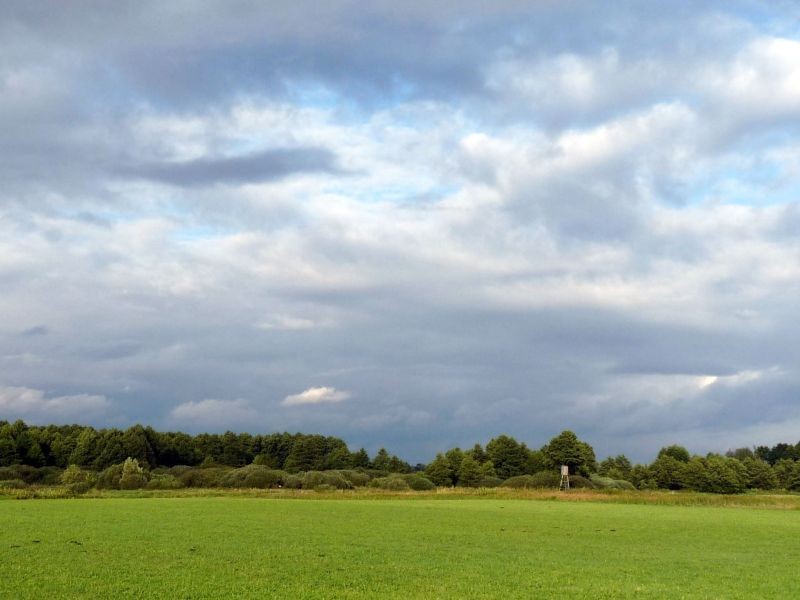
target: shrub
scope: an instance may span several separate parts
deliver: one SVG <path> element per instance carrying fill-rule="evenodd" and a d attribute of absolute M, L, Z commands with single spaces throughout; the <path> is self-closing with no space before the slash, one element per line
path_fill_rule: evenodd
<path fill-rule="evenodd" d="M 302 484 L 302 489 L 314 489 L 319 486 L 324 485 L 328 485 L 338 489 L 352 489 L 353 485 L 339 473 L 335 471 L 309 471 L 303 475 Z"/>
<path fill-rule="evenodd" d="M 349 482 L 354 487 L 364 487 L 369 483 L 370 479 L 368 474 L 360 471 L 352 470 L 339 470 L 338 473 Z"/>
<path fill-rule="evenodd" d="M 614 479 L 610 477 L 604 477 L 597 474 L 592 474 L 590 477 L 591 482 L 598 488 L 603 489 L 613 489 L 636 490 L 632 483 L 624 480 Z"/>
<path fill-rule="evenodd" d="M 532 487 L 539 488 L 547 488 L 558 489 L 561 482 L 561 474 L 555 471 L 538 471 L 531 476 Z"/>
<path fill-rule="evenodd" d="M 122 473 L 122 464 L 116 464 L 108 467 L 99 474 L 95 485 L 99 489 L 119 489 L 119 484 Z"/>
<path fill-rule="evenodd" d="M 96 478 L 95 473 L 83 470 L 77 465 L 71 464 L 60 474 L 59 483 L 66 485 L 85 483 L 93 484 Z"/>
<path fill-rule="evenodd" d="M 283 483 L 284 489 L 301 489 L 303 486 L 303 477 L 295 474 L 288 474 L 284 478 Z"/>
<path fill-rule="evenodd" d="M 185 473 L 195 468 L 190 466 L 184 465 L 176 465 L 165 470 L 165 472 L 174 476 L 178 478 Z"/>
<path fill-rule="evenodd" d="M 335 491 L 338 489 L 337 488 L 331 485 L 327 484 L 321 484 L 314 487 L 314 491 L 319 492 L 328 492 Z"/>
<path fill-rule="evenodd" d="M 204 468 L 192 468 L 181 473 L 178 477 L 185 487 L 198 488 L 206 488 L 221 487 L 221 481 L 225 475 L 232 469 L 221 467 L 208 467 Z"/>
<path fill-rule="evenodd" d="M 517 476 L 511 477 L 502 482 L 502 486 L 510 488 L 530 488 L 534 487 L 534 481 L 532 476 L 528 475 L 521 475 Z"/>
<path fill-rule="evenodd" d="M 60 483 L 60 478 L 63 471 L 60 467 L 49 466 L 38 469 L 38 483 L 45 485 L 56 485 Z"/>
<path fill-rule="evenodd" d="M 260 465 L 252 464 L 240 468 L 234 469 L 226 473 L 221 479 L 220 484 L 224 487 L 253 488 L 264 489 L 281 487 L 286 474 L 284 471 L 276 470 Z"/>
<path fill-rule="evenodd" d="M 428 491 L 436 489 L 436 485 L 424 476 L 417 474 L 407 474 L 400 477 L 407 483 L 410 489 L 417 491 Z"/>
<path fill-rule="evenodd" d="M 0 489 L 24 489 L 30 486 L 24 481 L 20 479 L 7 479 L 5 480 L 0 480 Z"/>
<path fill-rule="evenodd" d="M 401 477 L 393 476 L 388 476 L 386 477 L 381 477 L 371 480 L 368 486 L 375 488 L 394 491 L 407 491 L 411 489 L 409 483 Z"/>
<path fill-rule="evenodd" d="M 140 489 L 146 486 L 149 479 L 149 474 L 140 465 L 138 460 L 134 458 L 128 457 L 123 464 L 119 484 L 120 489 L 130 490 L 135 489 Z"/>
<path fill-rule="evenodd" d="M 489 476 L 484 476 L 480 481 L 479 487 L 492 488 L 502 485 L 503 481 L 501 478 L 497 477 Z"/>
<path fill-rule="evenodd" d="M 4 467 L 0 467 L 0 480 L 21 480 L 29 484 L 40 483 L 47 474 L 53 472 L 54 467 L 40 469 L 27 465 L 20 464 Z M 59 474 L 61 470 L 55 469 Z"/>
<path fill-rule="evenodd" d="M 92 487 L 92 483 L 88 481 L 82 481 L 78 482 L 75 482 L 67 485 L 67 488 L 70 494 L 75 495 L 80 495 L 84 494 L 89 491 Z"/>
<path fill-rule="evenodd" d="M 570 475 L 570 487 L 577 489 L 594 489 L 597 487 L 591 480 L 580 475 Z"/>
<path fill-rule="evenodd" d="M 173 475 L 168 473 L 162 473 L 158 474 L 153 474 L 145 489 L 152 490 L 164 490 L 179 489 L 185 487 L 182 481 Z"/>

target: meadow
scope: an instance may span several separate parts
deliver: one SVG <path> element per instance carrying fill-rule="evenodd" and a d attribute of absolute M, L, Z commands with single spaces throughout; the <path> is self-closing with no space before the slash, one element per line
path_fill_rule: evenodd
<path fill-rule="evenodd" d="M 153 495 L 141 498 L 119 493 L 93 498 L 34 501 L 0 500 L 0 598 L 77 598 L 86 597 L 165 598 L 364 598 L 387 597 L 422 598 L 783 598 L 800 596 L 795 566 L 800 563 L 800 517 L 793 497 L 788 504 L 763 503 L 774 508 L 695 506 L 627 502 L 624 495 L 569 502 L 530 496 L 419 494 L 404 495 L 312 494 Z"/>

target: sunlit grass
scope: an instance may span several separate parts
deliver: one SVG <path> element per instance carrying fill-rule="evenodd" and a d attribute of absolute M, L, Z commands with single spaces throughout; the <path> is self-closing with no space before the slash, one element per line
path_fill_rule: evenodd
<path fill-rule="evenodd" d="M 339 493 L 241 491 L 214 496 L 207 490 L 184 490 L 172 497 L 130 498 L 134 493 L 104 493 L 104 497 L 66 500 L 0 502 L 0 598 L 149 597 L 178 598 L 379 598 L 521 598 L 569 596 L 582 598 L 669 597 L 728 598 L 786 598 L 800 595 L 795 569 L 800 559 L 800 517 L 791 510 L 721 510 L 717 507 L 626 504 L 624 495 L 568 494 L 569 501 L 549 501 L 544 493 L 505 491 L 463 493 L 403 494 L 403 498 L 375 491 Z"/>

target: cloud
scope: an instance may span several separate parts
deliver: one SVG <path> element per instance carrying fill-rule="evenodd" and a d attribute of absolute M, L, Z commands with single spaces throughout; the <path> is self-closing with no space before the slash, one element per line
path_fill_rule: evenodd
<path fill-rule="evenodd" d="M 176 406 L 169 413 L 170 420 L 177 425 L 194 429 L 200 427 L 209 428 L 213 430 L 218 430 L 222 428 L 246 426 L 256 421 L 258 414 L 254 407 L 247 400 L 241 399 L 230 400 L 216 399 L 205 399 L 200 401 L 192 401 L 183 403 Z"/>
<path fill-rule="evenodd" d="M 291 148 L 271 149 L 241 156 L 214 158 L 203 157 L 192 160 L 143 164 L 127 169 L 122 173 L 172 185 L 190 187 L 215 184 L 232 185 L 272 181 L 300 173 L 337 173 L 335 156 L 328 149 L 307 147 L 305 148 Z"/>
<path fill-rule="evenodd" d="M 800 382 L 796 301 L 800 294 L 800 169 L 796 142 L 798 39 L 791 27 L 799 12 L 783 2 L 754 10 L 750 2 L 672 3 L 662 8 L 623 2 L 597 9 L 582 3 L 476 2 L 326 3 L 309 22 L 307 4 L 229 6 L 208 0 L 200 11 L 150 2 L 93 11 L 91 21 L 60 3 L 4 2 L 0 8 L 0 287 L 0 373 L 31 391 L 13 393 L 13 412 L 47 420 L 70 406 L 85 406 L 73 419 L 120 426 L 137 421 L 169 428 L 321 431 L 344 437 L 352 446 L 387 447 L 415 462 L 451 445 L 465 446 L 506 431 L 537 447 L 563 428 L 574 428 L 603 452 L 646 458 L 656 444 L 687 441 L 698 451 L 720 449 L 726 431 L 746 444 L 778 441 L 780 415 L 794 423 Z M 336 401 L 336 411 L 292 409 L 297 404 Z M 327 386 L 285 396 L 322 380 Z M 72 393 L 92 389 L 91 402 Z M 104 413 L 97 398 L 113 398 Z"/>
<path fill-rule="evenodd" d="M 83 394 L 48 397 L 43 391 L 24 387 L 0 387 L 0 418 L 7 420 L 21 419 L 36 423 L 59 423 L 76 422 L 83 423 L 93 421 L 105 415 L 111 407 L 110 403 L 106 396 Z"/>
<path fill-rule="evenodd" d="M 348 392 L 338 390 L 332 387 L 312 387 L 298 394 L 286 396 L 281 403 L 284 406 L 293 406 L 311 404 L 337 403 L 350 398 L 351 394 Z"/>

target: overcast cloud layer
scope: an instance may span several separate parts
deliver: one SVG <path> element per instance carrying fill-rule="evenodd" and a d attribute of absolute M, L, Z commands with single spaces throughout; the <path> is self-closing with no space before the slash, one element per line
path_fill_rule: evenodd
<path fill-rule="evenodd" d="M 600 9 L 572 2 L 390 2 L 136 2 L 11 2 L 0 6 L 0 418 L 124 427 L 138 421 L 169 429 L 322 432 L 374 451 L 382 444 L 411 461 L 428 461 L 436 451 L 508 433 L 537 447 L 564 428 L 572 428 L 603 455 L 622 452 L 645 461 L 666 443 L 683 443 L 696 452 L 798 439 L 800 416 L 800 14 L 793 3 L 720 2 L 606 3 Z"/>

